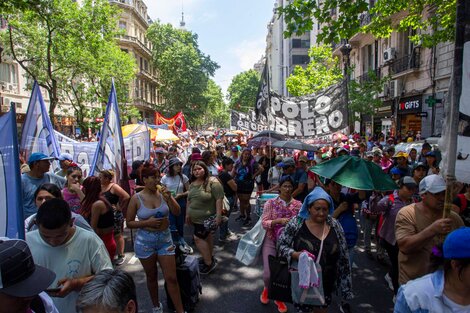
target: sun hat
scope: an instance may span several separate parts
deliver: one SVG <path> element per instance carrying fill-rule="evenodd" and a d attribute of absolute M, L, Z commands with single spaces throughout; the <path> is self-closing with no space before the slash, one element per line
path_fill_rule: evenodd
<path fill-rule="evenodd" d="M 155 149 L 155 153 L 160 154 L 166 154 L 167 152 L 164 148 L 160 147 L 158 147 Z"/>
<path fill-rule="evenodd" d="M 199 161 L 203 160 L 203 159 L 200 153 L 193 153 L 191 156 L 191 160 L 194 161 Z"/>
<path fill-rule="evenodd" d="M 444 179 L 442 176 L 433 174 L 435 175 L 430 175 L 423 178 L 420 183 L 419 186 L 419 193 L 422 194 L 429 192 L 435 194 L 446 190 L 446 183 Z"/>
<path fill-rule="evenodd" d="M 183 163 L 179 158 L 175 157 L 171 158 L 169 160 L 169 167 L 171 167 L 177 164 L 181 164 L 182 165 Z"/>
<path fill-rule="evenodd" d="M 73 161 L 73 156 L 71 154 L 67 153 L 61 153 L 58 158 L 59 161 L 64 161 L 66 160 Z"/>
<path fill-rule="evenodd" d="M 463 259 L 470 258 L 470 246 L 467 244 L 470 240 L 470 227 L 462 227 L 455 230 L 448 234 L 444 242 L 443 247 L 443 257 L 446 259 Z"/>
<path fill-rule="evenodd" d="M 38 152 L 35 153 L 32 153 L 28 159 L 28 164 L 30 165 L 35 162 L 45 160 L 54 160 L 57 158 L 48 156 L 46 154 Z"/>
<path fill-rule="evenodd" d="M 55 273 L 44 267 L 35 264 L 30 250 L 26 242 L 22 240 L 4 238 L 0 238 L 0 292 L 11 296 L 23 298 L 30 297 L 37 295 L 48 288 L 56 277 Z"/>
<path fill-rule="evenodd" d="M 408 158 L 408 154 L 406 152 L 402 151 L 399 151 L 394 154 L 392 158 L 398 158 L 402 157 L 404 158 Z"/>

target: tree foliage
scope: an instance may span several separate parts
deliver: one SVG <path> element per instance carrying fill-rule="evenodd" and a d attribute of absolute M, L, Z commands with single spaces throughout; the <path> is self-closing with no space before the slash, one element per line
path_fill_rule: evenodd
<path fill-rule="evenodd" d="M 349 97 L 349 106 L 348 108 L 351 113 L 350 116 L 352 120 L 359 118 L 355 113 L 370 115 L 374 115 L 377 108 L 383 106 L 383 101 L 377 96 L 384 91 L 384 86 L 390 79 L 390 77 L 379 77 L 374 70 L 369 70 L 367 74 L 362 81 L 354 80 L 350 80 L 348 85 Z"/>
<path fill-rule="evenodd" d="M 207 106 L 207 114 L 203 116 L 204 119 L 201 124 L 205 126 L 213 126 L 219 128 L 227 128 L 229 125 L 229 111 L 227 105 L 224 101 L 224 99 L 221 87 L 216 84 L 212 79 L 209 79 L 206 91 L 205 90 L 204 97 L 206 98 Z"/>
<path fill-rule="evenodd" d="M 233 77 L 232 81 L 227 90 L 227 98 L 229 101 L 229 108 L 239 111 L 246 112 L 250 109 L 254 108 L 256 100 L 258 90 L 260 82 L 260 75 L 255 69 L 251 69 L 240 73 Z"/>
<path fill-rule="evenodd" d="M 278 8 L 277 12 L 284 15 L 287 24 L 286 37 L 295 34 L 299 35 L 313 29 L 313 20 L 319 21 L 321 29 L 317 39 L 325 44 L 338 43 L 343 39 L 348 39 L 357 33 L 370 33 L 379 38 L 388 38 L 393 31 L 404 31 L 410 29 L 414 30 L 416 35 L 410 37 L 415 43 L 419 42 L 426 47 L 430 47 L 442 42 L 454 39 L 456 0 L 415 0 L 411 1 L 399 0 L 377 0 L 374 6 L 369 9 L 369 0 L 344 1 L 338 0 L 327 0 L 323 1 L 309 0 L 293 0 L 287 6 Z M 399 22 L 394 22 L 395 18 L 399 18 Z M 367 10 L 371 15 L 366 14 Z M 367 22 L 370 17 L 370 23 Z"/>
<path fill-rule="evenodd" d="M 75 113 L 79 126 L 86 129 L 88 125 L 86 119 L 91 117 L 92 111 L 90 104 L 97 108 L 106 104 L 111 84 L 111 80 L 114 76 L 120 104 L 128 102 L 128 89 L 136 70 L 136 64 L 132 57 L 119 49 L 116 37 L 120 32 L 117 26 L 119 11 L 106 0 L 84 0 L 79 4 L 69 0 L 43 0 L 33 6 L 17 0 L 21 5 L 16 9 L 12 6 L 4 8 L 3 15 L 7 20 L 8 28 L 0 35 L 6 51 L 25 70 L 27 77 L 38 82 L 41 87 L 47 90 L 50 102 L 49 111 L 52 119 L 57 105 L 64 103 L 70 104 Z M 129 109 L 128 115 L 135 115 L 135 109 Z"/>
<path fill-rule="evenodd" d="M 153 62 L 159 74 L 160 85 L 160 93 L 165 100 L 165 106 L 159 109 L 164 113 L 171 115 L 183 110 L 188 120 L 191 125 L 198 125 L 207 111 L 207 100 L 204 95 L 208 87 L 209 78 L 213 76 L 216 70 L 219 66 L 200 50 L 197 42 L 198 36 L 191 32 L 173 27 L 171 24 L 163 24 L 158 21 L 150 26 L 147 32 L 147 37 L 153 46 L 152 54 L 153 56 Z"/>
<path fill-rule="evenodd" d="M 339 65 L 339 59 L 332 56 L 332 48 L 327 46 L 313 46 L 309 51 L 310 62 L 305 69 L 300 66 L 296 66 L 293 72 L 286 82 L 287 88 L 290 94 L 294 96 L 301 96 L 315 93 L 339 82 L 343 77 L 342 71 Z"/>

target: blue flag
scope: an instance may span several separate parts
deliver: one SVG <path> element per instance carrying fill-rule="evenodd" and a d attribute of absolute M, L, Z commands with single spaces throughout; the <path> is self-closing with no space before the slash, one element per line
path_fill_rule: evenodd
<path fill-rule="evenodd" d="M 0 145 L 0 233 L 0 237 L 19 238 L 24 239 L 23 204 L 22 198 L 20 168 L 17 134 L 16 121 L 16 114 L 14 105 L 12 105 L 10 111 L 0 118 Z"/>
<path fill-rule="evenodd" d="M 115 86 L 113 81 L 106 109 L 106 111 L 97 147 L 90 170 L 90 176 L 94 175 L 98 175 L 99 171 L 106 169 L 114 170 L 116 183 L 123 180 L 127 180 L 127 162 L 125 156 L 124 140 L 122 134 L 120 117 Z"/>
<path fill-rule="evenodd" d="M 41 93 L 38 83 L 36 81 L 33 86 L 32 92 L 27 111 L 25 121 L 23 126 L 20 147 L 21 156 L 26 160 L 27 160 L 31 153 L 40 152 L 56 158 L 60 155 L 60 148 L 53 129 L 52 124 Z"/>

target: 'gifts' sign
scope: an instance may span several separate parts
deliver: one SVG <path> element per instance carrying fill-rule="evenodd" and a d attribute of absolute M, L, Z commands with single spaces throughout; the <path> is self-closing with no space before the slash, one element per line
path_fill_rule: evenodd
<path fill-rule="evenodd" d="M 398 108 L 398 114 L 404 114 L 420 112 L 422 111 L 422 96 L 414 96 L 412 97 L 404 98 L 399 101 Z"/>

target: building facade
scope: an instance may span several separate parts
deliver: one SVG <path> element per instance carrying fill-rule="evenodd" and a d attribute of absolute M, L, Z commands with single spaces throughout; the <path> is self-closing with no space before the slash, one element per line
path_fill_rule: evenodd
<path fill-rule="evenodd" d="M 415 34 L 412 30 L 401 32 L 393 32 L 389 38 L 379 40 L 370 34 L 358 33 L 348 40 L 351 48 L 349 59 L 353 70 L 350 79 L 354 79 L 360 82 L 367 80 L 371 70 L 381 77 L 389 77 L 389 82 L 384 85 L 383 92 L 378 95 L 383 105 L 377 109 L 373 116 L 361 115 L 361 123 L 354 129 L 366 135 L 383 133 L 387 135 L 399 135 L 403 137 L 410 135 L 423 137 L 438 136 L 442 133 L 444 114 L 444 107 L 449 89 L 453 60 L 453 44 L 448 42 L 439 44 L 431 48 L 426 48 L 414 43 L 409 38 Z M 361 24 L 366 24 L 370 22 L 370 16 L 367 11 L 360 15 Z M 340 51 L 343 44 L 334 45 L 334 54 L 345 58 Z M 395 21 L 402 19 L 404 15 L 395 16 Z"/>
<path fill-rule="evenodd" d="M 270 86 L 272 91 L 284 96 L 289 96 L 286 86 L 286 80 L 292 73 L 297 65 L 304 67 L 309 63 L 308 51 L 310 47 L 310 31 L 300 36 L 292 36 L 288 38 L 284 38 L 284 33 L 286 26 L 283 15 L 278 18 L 276 11 L 277 7 L 285 6 L 290 0 L 276 0 L 273 12 L 273 16 L 268 26 L 268 33 L 266 39 L 266 55 L 268 64 L 270 79 Z"/>
<path fill-rule="evenodd" d="M 164 102 L 158 92 L 158 74 L 152 62 L 152 46 L 146 37 L 146 32 L 152 21 L 147 13 L 147 7 L 142 0 L 110 0 L 110 4 L 119 6 L 122 12 L 119 22 L 119 28 L 123 30 L 125 34 L 120 36 L 119 43 L 121 50 L 132 55 L 135 59 L 138 67 L 138 72 L 131 86 L 131 90 L 130 94 L 133 102 L 128 105 L 133 105 L 139 109 L 142 118 L 146 119 L 148 123 L 154 124 L 155 108 Z"/>

